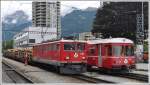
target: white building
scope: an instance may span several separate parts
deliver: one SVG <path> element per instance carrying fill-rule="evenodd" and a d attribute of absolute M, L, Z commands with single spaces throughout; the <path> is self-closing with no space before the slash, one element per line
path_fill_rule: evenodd
<path fill-rule="evenodd" d="M 58 29 L 56 30 L 58 34 L 58 36 L 56 37 L 60 38 L 61 32 L 61 27 L 60 18 L 61 20 L 60 11 L 60 2 L 47 0 L 43 1 L 39 1 L 35 0 L 37 1 L 32 2 L 32 26 L 35 27 L 50 27 L 50 29 Z"/>
<path fill-rule="evenodd" d="M 16 48 L 29 47 L 36 43 L 41 43 L 43 41 L 51 40 L 56 39 L 57 35 L 56 33 L 56 29 L 50 29 L 46 27 L 40 28 L 42 27 L 30 27 L 23 30 L 23 31 L 19 33 L 14 36 L 14 48 Z"/>
<path fill-rule="evenodd" d="M 32 4 L 32 27 L 25 28 L 22 32 L 19 33 L 14 36 L 14 48 L 18 48 L 27 47 L 31 46 L 36 43 L 41 43 L 43 41 L 51 40 L 60 38 L 61 34 L 60 19 L 61 18 L 60 15 L 60 2 L 54 1 L 50 1 L 47 0 L 43 1 L 34 1 Z"/>
<path fill-rule="evenodd" d="M 82 32 L 84 33 L 80 33 L 79 36 L 79 40 L 86 40 L 95 39 L 95 38 L 92 34 L 91 32 Z"/>

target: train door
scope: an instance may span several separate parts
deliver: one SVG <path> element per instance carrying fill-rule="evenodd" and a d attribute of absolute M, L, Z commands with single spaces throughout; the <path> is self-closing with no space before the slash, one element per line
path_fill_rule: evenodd
<path fill-rule="evenodd" d="M 98 45 L 98 66 L 100 66 L 101 68 L 102 64 L 102 57 L 101 52 L 102 54 L 101 49 L 101 45 Z"/>

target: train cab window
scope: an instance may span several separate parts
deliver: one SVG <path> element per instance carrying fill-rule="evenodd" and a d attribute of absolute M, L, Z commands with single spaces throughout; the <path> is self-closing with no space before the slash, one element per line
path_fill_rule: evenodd
<path fill-rule="evenodd" d="M 83 43 L 78 43 L 77 46 L 77 50 L 79 51 L 83 51 L 85 48 L 85 44 Z"/>
<path fill-rule="evenodd" d="M 121 56 L 123 51 L 123 50 L 122 46 L 112 46 L 113 51 L 113 55 L 116 56 Z"/>
<path fill-rule="evenodd" d="M 75 50 L 75 44 L 67 43 L 65 43 L 64 46 L 64 50 Z"/>
<path fill-rule="evenodd" d="M 134 54 L 134 48 L 131 46 L 125 46 L 125 55 L 128 56 L 133 56 Z"/>

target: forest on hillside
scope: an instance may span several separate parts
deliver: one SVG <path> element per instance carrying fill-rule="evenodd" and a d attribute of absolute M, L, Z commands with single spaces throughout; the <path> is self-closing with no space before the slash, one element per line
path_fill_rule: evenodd
<path fill-rule="evenodd" d="M 113 37 L 125 37 L 131 39 L 135 41 L 136 39 L 136 29 L 137 23 L 136 18 L 137 14 L 141 14 L 142 8 L 142 3 L 140 2 L 112 2 L 108 3 L 105 3 L 103 7 L 98 9 L 97 13 L 96 14 L 96 18 L 94 19 L 93 26 L 92 33 L 102 33 L 102 34 L 104 38 Z M 148 32 L 148 2 L 144 2 L 143 4 L 144 20 L 144 26 L 145 34 Z M 146 35 L 145 36 L 145 38 L 147 38 Z"/>

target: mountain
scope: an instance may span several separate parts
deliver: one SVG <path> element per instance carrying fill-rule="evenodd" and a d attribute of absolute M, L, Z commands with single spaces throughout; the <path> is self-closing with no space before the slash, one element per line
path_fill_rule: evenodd
<path fill-rule="evenodd" d="M 93 20 L 94 20 L 97 9 L 95 8 L 90 7 L 84 10 L 75 10 L 68 14 L 63 17 L 62 16 L 61 22 L 62 32 L 62 36 L 68 36 L 73 34 L 74 33 L 78 33 L 91 31 L 92 27 Z"/>
<path fill-rule="evenodd" d="M 92 8 L 90 7 L 84 10 L 75 10 L 68 14 L 63 17 L 61 17 L 61 22 L 62 32 L 62 36 L 67 36 L 73 33 L 79 33 L 84 32 L 91 31 L 93 20 L 94 20 L 97 9 L 96 8 Z M 3 40 L 7 40 L 12 39 L 15 34 L 20 31 L 27 27 L 31 26 L 32 22 L 29 20 L 28 19 L 28 15 L 26 15 L 23 11 L 19 10 L 12 14 L 6 16 L 2 22 L 3 38 Z"/>
<path fill-rule="evenodd" d="M 21 10 L 17 11 L 15 13 L 5 16 L 3 21 L 2 22 L 2 29 L 3 31 L 2 36 L 3 40 L 7 40 L 12 39 L 15 34 L 20 31 L 29 26 L 31 26 L 31 21 L 28 20 L 28 15 L 27 15 Z"/>

